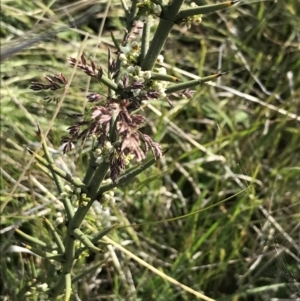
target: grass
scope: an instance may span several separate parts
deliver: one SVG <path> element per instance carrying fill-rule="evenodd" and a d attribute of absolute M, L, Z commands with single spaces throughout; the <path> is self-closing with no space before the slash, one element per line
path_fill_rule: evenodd
<path fill-rule="evenodd" d="M 155 100 L 144 110 L 150 121 L 144 131 L 151 133 L 155 140 L 170 149 L 164 158 L 140 176 L 138 180 L 116 191 L 117 205 L 104 216 L 95 205 L 84 225 L 85 231 L 92 234 L 109 225 L 119 222 L 126 225 L 150 222 L 142 225 L 115 230 L 107 236 L 115 243 L 109 247 L 101 246 L 103 254 L 90 253 L 88 257 L 82 257 L 76 265 L 76 272 L 95 266 L 94 270 L 78 282 L 75 297 L 85 300 L 193 300 L 197 297 L 136 261 L 130 254 L 134 255 L 195 291 L 201 292 L 215 300 L 297 300 L 300 296 L 300 244 L 299 240 L 300 202 L 299 182 L 300 178 L 300 58 L 299 45 L 300 11 L 295 0 L 279 0 L 247 3 L 203 18 L 203 24 L 188 31 L 176 26 L 166 45 L 164 52 L 167 66 L 175 76 L 183 79 L 209 75 L 221 69 L 230 72 L 213 83 L 198 86 L 193 98 L 174 100 L 175 107 L 171 110 L 165 101 Z M 122 19 L 115 17 L 123 13 L 118 2 L 112 0 L 105 20 L 106 1 L 98 1 L 101 8 L 97 21 L 57 34 L 54 38 L 37 43 L 7 58 L 1 65 L 1 158 L 2 171 L 1 192 L 1 300 L 18 300 L 37 283 L 55 283 L 56 268 L 53 263 L 25 253 L 13 251 L 22 241 L 12 227 L 18 225 L 22 231 L 53 244 L 53 240 L 43 222 L 42 215 L 54 223 L 61 208 L 56 198 L 51 180 L 32 163 L 12 194 L 13 188 L 30 158 L 23 145 L 34 149 L 38 146 L 37 121 L 45 133 L 56 108 L 56 104 L 44 101 L 42 96 L 28 89 L 31 81 L 40 80 L 43 74 L 62 72 L 69 78 L 73 70 L 67 63 L 69 56 L 76 56 L 81 47 L 101 65 L 106 66 L 107 44 L 111 47 L 110 30 L 120 39 L 122 35 Z M 80 2 L 69 6 L 56 1 L 33 2 L 28 5 L 21 1 L 2 1 L 1 45 L 5 50 L 46 31 L 52 31 L 81 14 L 75 9 Z M 99 85 L 89 81 L 77 70 L 72 85 L 72 94 L 67 96 L 48 134 L 48 143 L 52 146 L 55 163 L 80 177 L 87 163 L 87 148 L 64 156 L 56 152 L 60 145 L 60 139 L 72 123 L 65 115 L 89 108 L 84 99 L 85 91 L 102 91 Z M 198 213 L 185 218 L 162 223 L 153 222 L 185 215 L 200 209 Z M 100 44 L 98 35 L 101 21 L 105 21 Z M 26 300 L 42 300 L 37 295 Z M 96 1 L 89 1 L 85 10 Z M 235 197 L 222 201 L 240 192 Z"/>

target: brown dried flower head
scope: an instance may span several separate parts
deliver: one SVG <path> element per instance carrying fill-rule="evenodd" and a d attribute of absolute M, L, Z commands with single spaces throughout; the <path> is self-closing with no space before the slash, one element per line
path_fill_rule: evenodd
<path fill-rule="evenodd" d="M 151 80 L 142 73 L 139 68 L 133 67 L 131 69 L 133 73 L 125 73 L 120 77 L 120 71 L 118 63 L 112 57 L 109 49 L 108 60 L 109 62 L 108 75 L 103 76 L 103 68 L 97 67 L 93 59 L 89 63 L 83 54 L 79 60 L 70 57 L 70 62 L 71 66 L 76 66 L 89 76 L 107 85 L 109 94 L 105 97 L 96 92 L 91 92 L 86 96 L 89 102 L 94 104 L 89 113 L 68 128 L 69 134 L 61 139 L 64 144 L 64 152 L 71 150 L 74 144 L 79 141 L 83 144 L 91 137 L 96 138 L 98 142 L 97 148 L 104 149 L 111 145 L 110 149 L 103 152 L 104 160 L 110 164 L 110 176 L 114 182 L 128 163 L 128 158 L 134 158 L 138 161 L 145 159 L 148 151 L 151 150 L 153 154 L 156 158 L 162 156 L 162 149 L 159 143 L 154 142 L 150 136 L 142 133 L 141 128 L 146 124 L 146 118 L 142 115 L 133 112 L 139 108 L 142 100 L 147 100 L 159 98 L 160 93 L 151 87 Z M 56 75 L 51 75 L 45 76 L 47 83 L 32 82 L 30 88 L 36 91 L 45 90 L 49 90 L 54 91 L 60 89 L 68 84 L 68 80 L 61 72 Z M 55 98 L 47 96 L 45 99 L 52 100 Z M 135 42 L 133 51 L 136 51 L 137 44 Z"/>

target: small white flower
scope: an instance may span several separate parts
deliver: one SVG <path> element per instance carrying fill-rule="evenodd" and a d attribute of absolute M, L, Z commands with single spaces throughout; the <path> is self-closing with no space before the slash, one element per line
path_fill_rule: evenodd
<path fill-rule="evenodd" d="M 60 197 L 64 198 L 68 196 L 68 193 L 66 192 L 62 192 L 60 195 Z"/>
<path fill-rule="evenodd" d="M 102 150 L 99 148 L 97 148 L 94 152 L 94 156 L 97 158 L 98 157 L 102 154 Z"/>
<path fill-rule="evenodd" d="M 72 192 L 72 188 L 68 185 L 67 184 L 65 185 L 63 190 L 66 192 Z"/>
<path fill-rule="evenodd" d="M 151 86 L 152 86 L 153 89 L 157 90 L 159 86 L 159 82 L 157 81 L 153 81 Z"/>
<path fill-rule="evenodd" d="M 134 51 L 138 51 L 140 48 L 139 43 L 136 41 L 132 41 L 130 45 L 130 48 Z"/>
<path fill-rule="evenodd" d="M 202 21 L 202 15 L 197 15 L 199 16 L 194 16 L 193 21 L 194 24 L 197 25 L 201 23 Z"/>
<path fill-rule="evenodd" d="M 160 54 L 159 56 L 158 54 L 157 61 L 159 63 L 163 63 L 164 59 L 164 56 Z"/>
<path fill-rule="evenodd" d="M 124 158 L 124 162 L 123 160 L 125 166 L 128 166 L 130 164 L 130 160 L 128 158 Z"/>
<path fill-rule="evenodd" d="M 121 57 L 122 54 L 127 54 L 131 49 L 130 48 L 127 44 L 126 46 L 120 46 L 120 48 L 122 52 L 123 53 L 119 56 Z"/>
<path fill-rule="evenodd" d="M 74 204 L 76 202 L 78 198 L 76 194 L 73 194 L 71 198 L 71 200 Z"/>
<path fill-rule="evenodd" d="M 146 72 L 143 71 L 139 71 L 137 75 L 140 77 L 144 77 L 144 73 Z"/>
<path fill-rule="evenodd" d="M 168 95 L 167 94 L 163 92 L 164 93 L 161 93 L 159 94 L 160 98 L 164 98 Z"/>
<path fill-rule="evenodd" d="M 138 74 L 140 73 L 141 69 L 141 67 L 137 65 L 133 68 L 135 68 L 135 73 Z"/>
<path fill-rule="evenodd" d="M 160 98 L 164 98 L 168 95 L 165 93 L 165 89 L 163 88 L 162 88 L 158 90 L 159 94 L 159 95 Z"/>
<path fill-rule="evenodd" d="M 63 223 L 64 222 L 64 218 L 61 216 L 62 217 L 57 217 L 55 221 L 56 225 L 59 225 Z"/>
<path fill-rule="evenodd" d="M 145 79 L 150 79 L 152 75 L 150 70 L 146 71 L 144 71 L 143 76 Z"/>
<path fill-rule="evenodd" d="M 138 82 L 140 79 L 141 78 L 137 75 L 135 75 L 134 74 L 133 79 L 134 82 Z"/>
<path fill-rule="evenodd" d="M 60 270 L 62 266 L 60 262 L 54 261 L 53 263 L 56 270 Z"/>
<path fill-rule="evenodd" d="M 136 71 L 135 70 L 134 66 L 131 65 L 127 67 L 127 72 L 131 74 L 132 74 Z"/>
<path fill-rule="evenodd" d="M 112 152 L 114 148 L 112 144 L 108 141 L 106 141 L 104 145 L 104 148 L 111 153 L 112 153 Z"/>
<path fill-rule="evenodd" d="M 131 57 L 129 57 L 133 60 L 135 60 L 140 56 L 140 52 L 138 51 L 134 51 L 132 52 L 131 53 Z"/>
<path fill-rule="evenodd" d="M 122 62 L 121 60 L 121 64 L 124 68 L 125 67 L 128 65 L 128 61 L 127 60 L 123 60 Z"/>
<path fill-rule="evenodd" d="M 104 180 L 103 180 L 102 184 L 105 185 L 107 185 L 112 184 L 112 180 L 109 178 Z"/>
<path fill-rule="evenodd" d="M 160 5 L 154 5 L 153 12 L 155 15 L 159 16 L 161 13 L 162 9 Z"/>
<path fill-rule="evenodd" d="M 120 61 L 123 61 L 121 62 L 126 61 L 127 61 L 127 58 L 125 54 L 123 53 L 121 53 L 119 57 Z"/>
<path fill-rule="evenodd" d="M 162 67 L 161 68 L 157 68 L 157 70 L 159 74 L 166 75 L 167 73 L 166 68 Z"/>
<path fill-rule="evenodd" d="M 96 164 L 101 164 L 104 160 L 102 156 L 98 156 L 100 157 L 97 157 L 96 162 Z"/>
<path fill-rule="evenodd" d="M 152 87 L 159 92 L 164 92 L 166 87 L 166 82 L 160 81 L 156 81 Z"/>
<path fill-rule="evenodd" d="M 102 197 L 103 201 L 105 202 L 109 202 L 111 198 L 111 197 L 108 193 L 104 193 Z"/>
<path fill-rule="evenodd" d="M 38 283 L 37 288 L 44 292 L 47 291 L 48 287 L 48 284 L 46 283 L 42 283 L 44 284 L 39 284 Z"/>

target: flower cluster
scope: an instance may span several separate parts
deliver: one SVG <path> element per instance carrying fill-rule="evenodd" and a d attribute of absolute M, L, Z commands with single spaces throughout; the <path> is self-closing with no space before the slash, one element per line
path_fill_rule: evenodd
<path fill-rule="evenodd" d="M 199 25 L 202 21 L 202 14 L 198 14 L 200 15 L 194 15 L 184 19 L 181 19 L 179 23 L 180 26 L 185 26 L 189 29 L 190 29 L 192 24 L 195 25 Z M 189 8 L 193 8 L 198 7 L 196 3 L 194 2 L 192 2 L 189 6 Z"/>
<path fill-rule="evenodd" d="M 82 193 L 80 188 L 72 187 L 70 185 L 66 185 L 63 187 L 63 191 L 60 195 L 61 198 L 67 198 L 70 200 L 74 207 L 79 206 L 85 206 L 89 200 L 86 195 L 85 193 Z M 56 219 L 57 224 L 62 223 L 63 219 L 63 217 L 62 215 L 58 213 L 57 216 L 57 221 Z"/>
<path fill-rule="evenodd" d="M 155 18 L 159 17 L 162 11 L 162 9 L 161 5 L 157 4 L 150 0 L 138 0 L 138 2 L 137 6 L 139 9 L 137 16 L 138 15 L 140 19 L 140 20 L 144 21 L 146 16 L 151 16 L 154 18 Z M 149 20 L 150 19 L 146 20 L 149 21 Z"/>
<path fill-rule="evenodd" d="M 135 114 L 131 112 L 134 107 L 131 99 L 125 99 L 120 97 L 114 98 L 108 96 L 104 106 L 97 105 L 92 108 L 91 115 L 83 120 L 74 123 L 69 129 L 69 136 L 63 137 L 62 141 L 65 145 L 64 151 L 69 150 L 74 142 L 81 140 L 83 144 L 88 138 L 93 137 L 97 139 L 98 145 L 95 151 L 97 158 L 96 162 L 99 164 L 104 161 L 109 162 L 110 166 L 110 176 L 115 182 L 121 172 L 133 157 L 138 161 L 145 159 L 147 151 L 151 149 L 155 157 L 159 157 L 163 154 L 160 145 L 154 142 L 149 136 L 142 133 L 139 129 L 146 123 L 146 118 L 139 114 Z M 152 96 L 146 93 L 143 97 L 147 98 Z"/>
<path fill-rule="evenodd" d="M 156 98 L 164 98 L 167 96 L 165 91 L 167 87 L 168 83 L 167 81 L 156 81 L 152 79 L 152 71 L 142 71 L 140 66 L 135 66 L 131 65 L 127 67 L 126 73 L 124 76 L 129 80 L 129 84 L 132 88 L 133 96 L 137 97 L 141 100 Z M 166 75 L 166 69 L 162 67 L 160 68 L 153 69 L 159 74 Z M 161 54 L 160 57 L 161 61 L 163 61 L 163 57 Z"/>
<path fill-rule="evenodd" d="M 115 191 L 111 190 L 106 192 L 102 195 L 101 200 L 102 209 L 104 210 L 110 205 L 115 204 L 115 201 L 114 192 Z"/>
<path fill-rule="evenodd" d="M 49 290 L 48 285 L 47 283 L 42 283 L 44 284 L 38 283 L 37 282 L 36 286 L 32 286 L 24 295 L 26 299 L 29 297 L 34 297 L 32 296 L 36 297 L 37 294 L 39 299 L 39 300 L 44 301 L 49 300 L 49 295 L 48 297 L 47 291 Z"/>
<path fill-rule="evenodd" d="M 140 129 L 145 125 L 146 119 L 143 115 L 135 113 L 143 102 L 153 99 L 164 98 L 172 105 L 171 101 L 167 96 L 166 90 L 169 83 L 166 69 L 162 67 L 154 66 L 153 70 L 144 70 L 139 66 L 141 54 L 140 30 L 142 26 L 140 21 L 135 21 L 135 24 L 122 45 L 118 47 L 118 60 L 112 59 L 109 49 L 109 62 L 107 72 L 97 65 L 92 59 L 89 63 L 83 54 L 80 59 L 70 58 L 70 64 L 80 69 L 86 74 L 102 83 L 108 87 L 108 93 L 106 97 L 96 92 L 90 92 L 86 97 L 93 106 L 86 115 L 75 114 L 76 120 L 68 129 L 68 135 L 62 138 L 64 153 L 71 150 L 79 140 L 83 145 L 90 137 L 97 142 L 93 151 L 96 158 L 96 163 L 99 167 L 103 163 L 109 163 L 110 178 L 115 182 L 131 160 L 141 161 L 146 158 L 147 152 L 151 150 L 155 158 L 162 157 L 162 149 L 160 145 L 152 140 L 150 136 L 142 133 Z M 68 83 L 67 78 L 60 73 L 56 75 L 46 76 L 47 84 L 33 82 L 30 88 L 36 91 L 43 90 L 57 90 Z M 154 14 L 159 15 L 161 11 L 160 6 L 155 4 L 151 1 L 140 1 L 138 5 L 140 12 L 151 11 L 150 15 Z M 162 63 L 164 58 L 161 54 L 157 58 L 157 63 Z M 77 195 L 70 196 L 75 203 Z"/>
<path fill-rule="evenodd" d="M 31 89 L 35 91 L 48 90 L 55 91 L 60 89 L 64 87 L 68 84 L 68 80 L 62 73 L 58 73 L 55 75 L 46 75 L 44 76 L 45 80 L 49 83 L 45 84 L 37 82 L 32 82 L 30 88 Z M 48 102 L 53 101 L 58 102 L 59 98 L 59 97 L 50 96 L 46 96 L 44 99 L 48 101 Z"/>
<path fill-rule="evenodd" d="M 63 188 L 63 192 L 61 193 L 61 197 L 69 197 L 71 199 L 72 203 L 75 203 L 78 199 L 78 193 L 79 195 L 81 191 L 82 190 L 78 189 L 74 191 L 70 185 L 65 185 Z"/>
<path fill-rule="evenodd" d="M 120 46 L 120 48 L 122 53 L 120 54 L 119 58 L 123 66 L 127 66 L 133 64 L 137 64 L 140 54 L 140 43 L 136 41 L 132 41 L 125 46 Z"/>
<path fill-rule="evenodd" d="M 66 85 L 68 82 L 67 78 L 61 73 L 56 74 L 58 75 L 45 75 L 44 77 L 48 83 L 49 84 L 44 84 L 37 82 L 32 82 L 30 88 L 31 89 L 35 91 L 46 90 L 50 89 L 50 90 L 54 91 L 59 89 L 62 88 L 61 85 Z"/>
<path fill-rule="evenodd" d="M 61 139 L 64 144 L 64 152 L 71 150 L 76 142 L 80 140 L 83 145 L 89 137 L 95 138 L 98 143 L 96 153 L 98 154 L 96 162 L 99 164 L 104 161 L 109 163 L 110 167 L 110 178 L 116 181 L 121 172 L 130 161 L 134 158 L 138 161 L 145 159 L 147 153 L 150 148 L 155 157 L 160 157 L 163 153 L 160 145 L 152 140 L 150 136 L 143 134 L 139 129 L 146 124 L 146 118 L 142 115 L 133 113 L 140 105 L 143 100 L 147 100 L 164 96 L 164 88 L 159 86 L 155 81 L 151 81 L 151 71 L 141 71 L 141 67 L 131 65 L 123 75 L 118 84 L 120 90 L 115 92 L 113 97 L 109 94 L 104 100 L 104 105 L 98 104 L 99 100 L 103 101 L 101 95 L 94 92 L 87 95 L 89 102 L 95 103 L 94 107 L 89 111 L 92 113 L 85 116 L 77 114 L 76 117 L 82 117 L 80 121 L 75 121 L 73 125 L 68 128 L 69 135 Z M 71 65 L 83 70 L 86 74 L 99 80 L 103 77 L 102 69 L 97 67 L 93 61 L 89 64 L 83 54 L 81 58 L 78 62 L 74 57 L 70 59 Z M 46 76 L 49 85 L 33 82 L 31 88 L 35 90 L 49 89 L 53 90 L 60 87 L 59 82 L 67 83 L 67 79 L 61 73 L 56 76 Z M 111 59 L 110 66 L 110 73 L 113 78 L 119 74 L 119 70 L 116 69 L 116 62 Z M 139 53 L 139 47 L 137 43 L 132 43 L 129 51 Z M 72 199 L 76 197 L 75 194 Z"/>

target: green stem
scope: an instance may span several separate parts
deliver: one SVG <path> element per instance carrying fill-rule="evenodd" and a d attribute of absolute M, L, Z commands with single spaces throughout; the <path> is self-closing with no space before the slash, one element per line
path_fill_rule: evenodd
<path fill-rule="evenodd" d="M 69 235 L 68 235 L 65 240 L 65 246 L 66 248 L 64 256 L 66 261 L 63 265 L 63 266 L 60 277 L 54 286 L 49 292 L 49 297 L 54 300 L 56 300 L 58 295 L 59 295 L 64 288 L 65 286 L 66 294 L 71 289 L 70 284 L 69 280 L 68 282 L 68 277 L 71 277 L 71 271 L 73 266 L 75 262 L 75 242 L 74 238 Z"/>
<path fill-rule="evenodd" d="M 189 88 L 196 86 L 200 84 L 217 78 L 221 76 L 226 73 L 218 73 L 216 74 L 194 80 L 188 81 L 170 86 L 168 86 L 165 92 L 166 94 L 172 93 Z"/>
<path fill-rule="evenodd" d="M 164 8 L 163 10 L 164 14 L 164 18 L 174 21 L 175 20 L 178 13 L 184 2 L 184 0 L 175 0 L 177 1 L 172 1 L 171 4 L 165 7 Z"/>
<path fill-rule="evenodd" d="M 112 31 L 111 33 L 111 37 L 113 41 L 114 45 L 118 51 L 119 52 L 121 52 L 120 44 L 119 43 L 116 39 Z"/>
<path fill-rule="evenodd" d="M 91 240 L 92 243 L 94 244 L 98 242 L 102 237 L 106 235 L 114 229 L 118 227 L 118 224 L 117 224 L 110 227 L 104 229 L 98 232 Z M 75 256 L 77 259 L 85 250 L 89 249 L 85 246 L 78 249 L 77 250 Z M 103 243 L 105 243 L 104 241 Z"/>
<path fill-rule="evenodd" d="M 115 82 L 111 80 L 106 76 L 102 74 L 102 75 L 99 79 L 99 81 L 109 88 L 110 89 L 116 92 L 118 90 L 118 86 Z"/>
<path fill-rule="evenodd" d="M 130 10 L 130 12 L 127 16 L 127 27 L 126 25 L 127 32 L 131 32 L 129 31 L 131 30 L 133 21 L 136 15 L 137 9 L 137 2 L 138 2 L 137 0 L 133 0 L 132 3 Z"/>
<path fill-rule="evenodd" d="M 158 27 L 152 40 L 148 51 L 141 65 L 142 70 L 144 71 L 148 70 L 152 70 L 157 58 L 161 51 L 172 28 L 176 19 L 176 17 L 184 1 L 185 0 L 177 0 L 172 2 L 170 5 L 162 7 L 161 18 Z"/>
<path fill-rule="evenodd" d="M 71 283 L 72 285 L 71 273 L 67 273 L 66 275 L 65 273 L 65 288 L 66 286 L 65 295 L 65 299 L 63 300 L 68 301 L 69 301 L 69 300 L 71 296 L 72 288 Z"/>
<path fill-rule="evenodd" d="M 38 134 L 39 134 L 41 139 L 42 147 L 44 151 L 46 159 L 47 160 L 49 164 L 53 166 L 54 164 L 53 158 L 51 157 L 45 138 L 39 125 L 38 123 Z M 58 191 L 60 195 L 63 191 L 63 183 L 59 177 L 51 170 L 52 176 L 55 183 Z"/>
<path fill-rule="evenodd" d="M 91 201 L 95 200 L 95 198 L 97 194 L 99 188 L 109 169 L 109 163 L 104 161 L 104 162 L 100 164 L 94 175 L 92 179 L 91 184 L 89 187 L 89 192 L 87 196 L 91 199 Z M 76 226 L 75 228 L 77 228 Z M 75 215 L 76 217 L 76 214 Z"/>
<path fill-rule="evenodd" d="M 67 221 L 73 220 L 72 219 L 74 215 L 74 206 L 73 208 L 72 203 L 70 197 L 66 196 L 63 196 L 59 199 L 61 200 L 63 204 L 66 211 L 67 217 Z"/>
<path fill-rule="evenodd" d="M 33 155 L 38 162 L 50 170 L 54 173 L 67 181 L 76 187 L 80 188 L 82 191 L 83 192 L 87 192 L 87 188 L 83 182 L 78 178 L 76 178 L 51 163 L 49 163 L 43 158 L 28 148 L 27 147 L 27 151 L 32 155 Z"/>
<path fill-rule="evenodd" d="M 63 191 L 63 183 L 61 179 L 61 175 L 58 174 L 54 171 L 58 171 L 64 172 L 56 167 L 52 158 L 49 152 L 48 146 L 47 146 L 45 138 L 39 125 L 38 126 L 38 133 L 40 136 L 42 144 L 42 148 L 43 148 L 45 154 L 46 160 L 34 153 L 32 153 L 39 163 L 44 166 L 49 170 L 51 171 L 52 177 L 56 185 L 57 189 L 60 195 Z M 69 221 L 71 219 L 74 213 L 73 208 L 69 199 L 65 198 L 64 197 L 63 204 Z M 66 172 L 65 175 L 67 174 Z"/>
<path fill-rule="evenodd" d="M 175 83 L 180 81 L 179 78 L 175 77 L 170 75 L 157 73 L 155 72 L 151 72 L 151 79 L 156 80 L 166 81 Z"/>
<path fill-rule="evenodd" d="M 102 250 L 96 247 L 92 242 L 81 230 L 77 228 L 78 229 L 74 229 L 72 234 L 76 237 L 75 238 L 79 240 L 84 246 L 93 251 L 96 253 L 102 252 Z M 76 254 L 75 255 L 76 257 Z"/>
<path fill-rule="evenodd" d="M 225 9 L 241 1 L 239 0 L 237 1 L 229 1 L 222 3 L 207 5 L 181 10 L 178 14 L 176 18 L 175 22 L 178 22 L 182 20 L 195 15 L 211 13 L 215 12 L 219 10 Z"/>
<path fill-rule="evenodd" d="M 151 22 L 151 21 L 148 16 L 146 22 L 144 22 L 143 30 L 142 34 L 141 47 L 140 64 L 142 63 L 145 57 L 149 47 L 150 36 Z"/>
<path fill-rule="evenodd" d="M 50 260 L 54 260 L 58 262 L 65 262 L 65 259 L 63 254 L 56 254 L 49 252 L 45 251 L 32 247 L 31 247 L 27 245 L 26 248 L 37 255 L 43 258 Z"/>
<path fill-rule="evenodd" d="M 161 51 L 170 32 L 172 28 L 174 23 L 172 21 L 164 19 L 161 19 L 156 32 L 150 44 L 150 46 L 146 55 L 142 63 L 141 62 L 141 67 L 143 71 L 150 70 L 152 70 L 157 58 Z"/>
<path fill-rule="evenodd" d="M 69 227 L 71 234 L 74 229 L 79 228 L 86 215 L 88 211 L 92 205 L 94 201 L 94 199 L 92 200 L 90 200 L 86 206 L 83 206 L 79 207 L 74 216 L 71 222 L 70 223 L 68 229 Z"/>
<path fill-rule="evenodd" d="M 65 248 L 62 241 L 55 228 L 49 221 L 49 220 L 44 217 L 44 221 L 52 233 L 55 241 L 58 247 L 58 249 L 59 253 L 63 254 L 65 252 Z"/>
<path fill-rule="evenodd" d="M 95 173 L 97 167 L 96 163 L 96 159 L 93 153 L 93 151 L 91 151 L 90 154 L 90 158 L 89 163 L 85 176 L 83 180 L 83 183 L 87 186 L 91 185 L 90 184 L 90 182 Z"/>
<path fill-rule="evenodd" d="M 90 187 L 90 191 L 88 195 L 90 199 L 90 200 L 86 206 L 83 206 L 79 207 L 69 225 L 68 228 L 69 233 L 72 233 L 73 229 L 80 228 L 81 224 L 90 208 L 95 200 L 96 195 L 99 188 L 109 168 L 109 164 L 105 162 L 103 162 L 98 168 L 91 182 L 94 184 Z"/>
<path fill-rule="evenodd" d="M 98 168 L 93 178 L 92 178 L 89 192 L 87 196 L 90 200 L 86 206 L 83 206 L 79 207 L 74 216 L 70 222 L 68 228 L 68 232 L 72 234 L 72 233 L 76 228 L 80 228 L 81 224 L 90 208 L 95 200 L 98 190 L 109 168 L 109 163 L 105 162 L 103 162 Z"/>
<path fill-rule="evenodd" d="M 21 236 L 22 237 L 29 242 L 37 245 L 43 248 L 49 248 L 49 246 L 44 242 L 40 240 L 25 233 L 24 232 L 17 228 L 15 228 L 15 232 Z"/>

